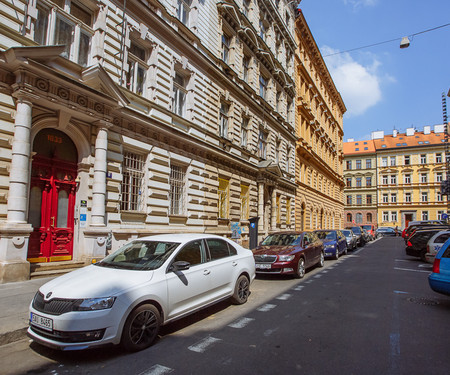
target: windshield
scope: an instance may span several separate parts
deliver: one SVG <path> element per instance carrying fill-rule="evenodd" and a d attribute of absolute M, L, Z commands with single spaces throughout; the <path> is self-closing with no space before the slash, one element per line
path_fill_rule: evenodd
<path fill-rule="evenodd" d="M 361 227 L 369 231 L 372 230 L 372 226 L 370 225 L 364 225 Z"/>
<path fill-rule="evenodd" d="M 137 240 L 127 244 L 101 261 L 95 264 L 95 265 L 103 267 L 118 268 L 132 270 L 141 270 L 145 271 L 150 270 L 154 270 L 160 267 L 180 244 L 181 243 Z"/>
<path fill-rule="evenodd" d="M 361 234 L 361 229 L 358 227 L 354 227 L 352 228 L 351 228 L 354 233 L 357 234 Z"/>
<path fill-rule="evenodd" d="M 342 232 L 346 237 L 351 236 L 351 231 L 349 230 L 343 230 Z"/>
<path fill-rule="evenodd" d="M 301 235 L 299 234 L 274 234 L 267 237 L 266 237 L 262 243 L 262 245 L 276 246 L 277 245 L 281 246 L 294 245 L 299 245 L 301 240 Z"/>
<path fill-rule="evenodd" d="M 332 231 L 318 231 L 320 232 L 316 232 L 317 236 L 322 240 L 327 239 L 332 240 L 336 240 L 336 232 Z"/>

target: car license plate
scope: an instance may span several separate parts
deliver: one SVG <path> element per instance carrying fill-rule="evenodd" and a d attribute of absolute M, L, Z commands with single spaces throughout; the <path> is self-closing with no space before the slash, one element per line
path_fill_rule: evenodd
<path fill-rule="evenodd" d="M 30 323 L 43 329 L 51 331 L 53 330 L 53 320 L 33 313 L 31 313 L 30 319 Z"/>
<path fill-rule="evenodd" d="M 256 263 L 255 265 L 256 269 L 269 269 L 271 268 L 271 264 L 266 264 Z"/>

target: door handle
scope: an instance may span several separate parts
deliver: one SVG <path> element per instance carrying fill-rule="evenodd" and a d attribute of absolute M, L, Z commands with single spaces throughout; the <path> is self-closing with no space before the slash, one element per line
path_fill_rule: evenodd
<path fill-rule="evenodd" d="M 51 222 L 50 226 L 53 227 L 54 227 L 55 223 L 55 217 L 53 216 L 50 218 Z"/>
<path fill-rule="evenodd" d="M 210 274 L 211 271 L 209 270 L 204 270 L 203 274 L 206 276 Z"/>
<path fill-rule="evenodd" d="M 237 266 L 238 263 L 235 261 L 233 261 L 232 264 L 233 267 Z"/>

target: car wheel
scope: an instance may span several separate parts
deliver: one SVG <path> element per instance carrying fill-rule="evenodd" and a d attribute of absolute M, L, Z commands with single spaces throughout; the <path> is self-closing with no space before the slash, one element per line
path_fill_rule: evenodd
<path fill-rule="evenodd" d="M 297 270 L 295 274 L 295 277 L 300 279 L 304 277 L 305 273 L 305 262 L 303 258 L 300 258 L 298 262 Z"/>
<path fill-rule="evenodd" d="M 250 294 L 250 284 L 249 280 L 245 275 L 241 275 L 238 279 L 236 283 L 234 293 L 232 297 L 231 298 L 232 303 L 237 304 L 243 304 L 247 302 L 248 297 Z"/>
<path fill-rule="evenodd" d="M 334 258 L 336 260 L 340 259 L 339 258 L 339 250 L 337 247 L 336 250 Z"/>
<path fill-rule="evenodd" d="M 325 261 L 324 262 L 325 257 L 324 256 L 324 252 L 322 251 L 320 255 L 320 259 L 318 265 L 319 263 L 319 267 L 324 267 Z"/>
<path fill-rule="evenodd" d="M 145 304 L 138 307 L 131 312 L 126 321 L 123 330 L 121 343 L 124 349 L 128 351 L 134 352 L 142 350 L 150 346 L 154 341 L 158 333 L 161 322 L 160 314 L 157 308 L 153 305 L 149 304 Z"/>

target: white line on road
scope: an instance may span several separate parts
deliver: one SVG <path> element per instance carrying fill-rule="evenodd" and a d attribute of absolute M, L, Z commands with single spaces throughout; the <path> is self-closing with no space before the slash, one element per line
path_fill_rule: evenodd
<path fill-rule="evenodd" d="M 317 279 L 322 277 L 322 275 L 320 274 L 318 274 L 313 277 Z"/>
<path fill-rule="evenodd" d="M 277 306 L 273 304 L 266 304 L 264 305 L 263 305 L 257 309 L 257 311 L 264 312 L 270 311 L 271 310 L 275 308 Z"/>
<path fill-rule="evenodd" d="M 301 291 L 304 287 L 303 285 L 298 285 L 300 286 L 295 287 L 293 290 L 297 291 Z"/>
<path fill-rule="evenodd" d="M 396 267 L 393 268 L 396 270 L 410 271 L 415 272 L 430 273 L 430 271 L 419 270 L 409 269 L 402 268 Z"/>
<path fill-rule="evenodd" d="M 282 300 L 287 300 L 293 295 L 289 294 L 283 294 L 279 296 L 275 299 Z"/>
<path fill-rule="evenodd" d="M 255 320 L 256 319 L 250 318 L 246 318 L 244 317 L 237 321 L 228 325 L 228 327 L 235 328 L 243 328 L 249 324 L 251 322 Z"/>
<path fill-rule="evenodd" d="M 205 352 L 208 347 L 222 340 L 212 337 L 208 337 L 204 339 L 193 345 L 188 347 L 189 350 L 196 352 L 201 353 Z"/>
<path fill-rule="evenodd" d="M 174 371 L 174 369 L 159 365 L 158 364 L 153 366 L 147 370 L 139 374 L 140 375 L 161 375 L 168 374 Z"/>

